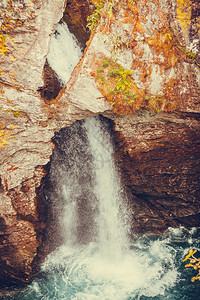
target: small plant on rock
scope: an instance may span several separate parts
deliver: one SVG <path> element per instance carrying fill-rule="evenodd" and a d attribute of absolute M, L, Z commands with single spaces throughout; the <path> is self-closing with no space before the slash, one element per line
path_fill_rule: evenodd
<path fill-rule="evenodd" d="M 95 70 L 92 74 L 95 78 L 99 89 L 109 102 L 113 108 L 115 112 L 120 114 L 129 113 L 133 112 L 139 108 L 142 102 L 143 97 L 143 92 L 140 91 L 134 81 L 132 75 L 134 72 L 128 69 L 124 69 L 121 65 L 109 58 L 104 57 L 101 61 L 96 62 L 95 66 L 97 66 Z"/>
<path fill-rule="evenodd" d="M 92 33 L 98 24 L 101 16 L 101 13 L 105 3 L 105 0 L 101 0 L 97 3 L 96 8 L 91 15 L 87 17 L 87 23 L 86 27 L 89 28 L 89 29 Z"/>

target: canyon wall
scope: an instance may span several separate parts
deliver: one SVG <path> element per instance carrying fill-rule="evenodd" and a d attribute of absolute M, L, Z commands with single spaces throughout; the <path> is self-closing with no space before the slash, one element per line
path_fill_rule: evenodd
<path fill-rule="evenodd" d="M 32 275 L 34 263 L 39 247 L 42 243 L 46 206 L 42 199 L 42 181 L 47 171 L 45 167 L 50 160 L 54 145 L 51 140 L 55 132 L 71 124 L 76 120 L 101 113 L 115 122 L 114 138 L 118 152 L 117 158 L 129 197 L 132 210 L 134 231 L 139 232 L 156 231 L 160 232 L 169 226 L 187 225 L 192 226 L 199 226 L 200 203 L 199 196 L 199 129 L 200 89 L 199 85 L 200 73 L 199 69 L 200 61 L 199 53 L 200 47 L 199 33 L 200 19 L 199 1 L 166 0 L 108 1 L 102 9 L 100 23 L 93 31 L 82 58 L 73 73 L 65 88 L 55 97 L 61 88 L 47 92 L 53 82 L 45 83 L 45 78 L 53 77 L 52 72 L 46 65 L 46 57 L 49 50 L 50 35 L 54 32 L 55 24 L 62 19 L 69 21 L 83 48 L 88 37 L 88 32 L 85 28 L 87 14 L 94 10 L 88 0 L 82 6 L 79 0 L 69 2 L 69 7 L 75 10 L 76 22 L 71 11 L 67 11 L 65 0 L 33 1 L 11 1 L 3 0 L 1 5 L 0 60 L 0 151 L 0 184 L 1 242 L 0 281 L 5 285 L 28 282 Z M 82 30 L 76 31 L 78 24 L 84 24 Z M 53 84 L 59 84 L 55 79 Z"/>
<path fill-rule="evenodd" d="M 113 1 L 114 6 L 107 2 L 101 12 L 101 18 L 98 26 L 94 28 L 82 61 L 71 80 L 71 86 L 67 87 L 73 100 L 80 104 L 84 99 L 81 94 L 87 95 L 83 88 L 95 79 L 96 87 L 114 109 L 103 114 L 114 121 L 115 141 L 119 151 L 118 159 L 128 194 L 133 214 L 133 232 L 161 232 L 169 226 L 199 226 L 200 203 L 199 196 L 199 169 L 200 157 L 199 153 L 200 129 L 199 119 L 200 105 L 200 38 L 200 6 L 198 1 L 149 1 L 131 1 Z"/>
<path fill-rule="evenodd" d="M 33 263 L 42 242 L 42 234 L 44 226 L 45 210 L 45 204 L 41 200 L 39 188 L 46 173 L 45 167 L 50 159 L 54 145 L 51 139 L 54 133 L 80 119 L 103 112 L 109 107 L 102 99 L 94 100 L 100 95 L 92 88 L 88 87 L 88 103 L 80 105 L 70 102 L 66 94 L 58 101 L 50 101 L 42 97 L 40 91 L 44 84 L 43 79 L 44 75 L 43 70 L 49 48 L 50 36 L 54 31 L 55 25 L 62 18 L 65 7 L 65 1 L 56 0 L 46 1 L 23 1 L 3 1 L 1 4 L 0 63 L 0 143 L 0 213 L 1 235 L 0 281 L 2 286 L 25 283 L 30 279 L 33 271 Z"/>
<path fill-rule="evenodd" d="M 192 227 L 200 225 L 200 202 L 199 198 L 200 188 L 200 177 L 199 173 L 200 161 L 200 118 L 199 114 L 183 112 L 173 112 L 169 113 L 163 112 L 158 114 L 144 110 L 131 116 L 116 119 L 114 139 L 120 154 L 117 158 L 120 167 L 122 171 L 124 183 L 126 187 L 130 202 L 132 214 L 132 224 L 133 232 L 139 233 L 152 232 L 161 233 L 170 226 L 173 227 L 185 226 Z"/>

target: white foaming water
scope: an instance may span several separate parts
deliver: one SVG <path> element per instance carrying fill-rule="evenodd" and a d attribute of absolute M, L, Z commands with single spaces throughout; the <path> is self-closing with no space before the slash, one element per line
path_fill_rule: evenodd
<path fill-rule="evenodd" d="M 95 182 L 94 191 L 98 200 L 98 206 L 99 212 L 97 218 L 98 241 L 99 247 L 104 254 L 115 256 L 119 257 L 128 247 L 128 243 L 127 234 L 128 224 L 125 224 L 127 215 L 126 210 L 126 204 L 121 197 L 120 182 L 114 162 L 114 155 L 113 146 L 111 142 L 109 133 L 103 126 L 98 118 L 88 118 L 85 122 L 85 126 L 89 140 L 90 150 L 93 156 L 94 163 Z M 124 217 L 124 220 L 121 218 Z"/>
<path fill-rule="evenodd" d="M 56 25 L 56 32 L 52 35 L 50 43 L 50 50 L 47 56 L 47 59 L 51 68 L 55 71 L 61 82 L 65 85 L 69 79 L 74 68 L 78 63 L 83 53 L 82 52 L 78 44 L 78 42 L 74 35 L 70 33 L 67 24 L 63 22 Z"/>
<path fill-rule="evenodd" d="M 101 251 L 95 243 L 91 243 L 83 247 L 72 249 L 64 245 L 55 252 L 50 255 L 43 266 L 43 271 L 51 272 L 56 274 L 52 280 L 51 286 L 57 286 L 57 294 L 48 297 L 45 299 L 62 299 L 91 300 L 95 299 L 102 300 L 118 300 L 139 299 L 142 297 L 152 297 L 161 296 L 160 300 L 164 294 L 168 289 L 173 287 L 176 283 L 179 275 L 174 264 L 174 248 L 168 247 L 167 240 L 163 242 L 159 241 L 145 243 L 140 250 L 136 247 L 132 250 L 127 251 L 118 261 L 113 257 L 106 257 Z M 62 266 L 62 272 L 59 273 L 60 266 Z M 169 299 L 177 299 L 175 298 L 166 298 Z"/>
<path fill-rule="evenodd" d="M 162 298 L 168 289 L 173 287 L 177 282 L 179 274 L 175 265 L 176 250 L 170 246 L 170 241 L 168 237 L 162 240 L 145 237 L 137 240 L 131 245 L 127 237 L 128 228 L 127 223 L 127 213 L 121 208 L 127 206 L 123 202 L 118 173 L 114 163 L 112 143 L 108 127 L 100 118 L 89 118 L 79 127 L 74 126 L 72 131 L 80 133 L 78 138 L 73 135 L 72 144 L 66 143 L 66 153 L 74 163 L 65 173 L 65 179 L 60 186 L 62 196 L 67 201 L 63 213 L 62 224 L 66 233 L 66 242 L 60 247 L 49 255 L 42 267 L 42 271 L 49 275 L 45 282 L 39 281 L 37 285 L 33 285 L 30 293 L 45 294 L 45 299 L 93 300 L 117 300 L 146 299 L 158 296 Z M 95 230 L 91 229 L 93 235 L 86 244 L 79 243 L 80 235 L 85 236 L 85 227 L 78 228 L 79 222 L 80 208 L 84 210 L 84 216 L 88 216 L 86 211 L 88 207 L 92 205 L 92 201 L 96 201 L 95 217 L 91 223 Z M 74 199 L 80 199 L 80 194 L 85 190 L 78 186 L 80 176 L 87 171 L 86 178 L 90 177 L 94 183 L 89 185 L 93 190 L 95 197 L 88 201 L 86 206 L 79 206 Z M 89 172 L 85 166 L 88 162 L 90 156 Z M 86 134 L 88 144 L 81 137 Z M 78 148 L 84 148 L 84 152 L 80 152 Z M 59 183 L 63 180 L 59 177 Z M 79 158 L 80 153 L 84 156 Z"/>

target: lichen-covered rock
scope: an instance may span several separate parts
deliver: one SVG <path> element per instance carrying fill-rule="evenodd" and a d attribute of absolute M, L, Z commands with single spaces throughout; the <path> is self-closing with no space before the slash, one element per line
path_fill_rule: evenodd
<path fill-rule="evenodd" d="M 50 36 L 54 30 L 55 24 L 61 19 L 64 8 L 65 0 L 45 1 L 40 0 L 36 1 L 19 0 L 15 1 L 10 0 L 1 2 L 0 19 L 0 55 L 0 79 L 3 83 L 34 90 L 43 85 L 43 68 L 46 56 L 49 46 Z"/>
<path fill-rule="evenodd" d="M 42 233 L 45 210 L 45 205 L 39 197 L 39 188 L 46 171 L 44 167 L 49 161 L 54 145 L 51 139 L 56 131 L 76 121 L 103 111 L 106 109 L 106 103 L 101 98 L 101 103 L 87 103 L 79 105 L 71 103 L 67 96 L 51 101 L 43 100 L 38 90 L 43 86 L 43 69 L 49 47 L 50 36 L 54 29 L 56 23 L 61 19 L 65 1 L 27 1 L 1 1 L 0 61 L 0 93 L 0 202 L 1 237 L 2 241 L 0 248 L 1 255 L 0 264 L 0 282 L 1 286 L 24 283 L 30 279 L 33 273 L 34 262 L 42 241 Z M 55 86 L 52 90 L 52 95 L 57 92 Z"/>
<path fill-rule="evenodd" d="M 42 238 L 43 218 L 45 207 L 39 195 L 39 188 L 46 173 L 44 166 L 49 162 L 54 145 L 51 140 L 55 132 L 79 119 L 105 112 L 114 109 L 123 112 L 124 104 L 128 111 L 133 112 L 146 107 L 154 112 L 149 114 L 140 110 L 138 114 L 123 116 L 112 114 L 104 114 L 115 121 L 116 139 L 121 155 L 120 164 L 132 205 L 133 225 L 137 232 L 160 231 L 169 226 L 177 226 L 181 224 L 191 226 L 199 226 L 199 183 L 198 179 L 199 151 L 199 125 L 200 93 L 199 52 L 200 48 L 199 37 L 200 12 L 199 1 L 191 0 L 141 0 L 135 1 L 129 0 L 113 1 L 111 6 L 108 1 L 102 12 L 99 26 L 94 30 L 83 56 L 66 86 L 55 99 L 50 99 L 58 93 L 57 88 L 52 89 L 46 101 L 37 90 L 42 90 L 45 98 L 44 77 L 54 80 L 50 70 L 44 75 L 43 70 L 49 46 L 49 41 L 55 25 L 61 19 L 65 4 L 65 0 L 33 1 L 20 0 L 12 1 L 3 0 L 0 5 L 1 28 L 0 37 L 0 149 L 0 189 L 1 239 L 0 281 L 3 285 L 27 282 L 31 276 L 34 261 Z M 89 10 L 88 1 L 82 6 L 79 0 L 68 3 L 84 13 Z M 74 15 L 66 11 L 64 18 Z M 85 41 L 87 33 L 84 27 L 83 32 Z"/>
<path fill-rule="evenodd" d="M 200 73 L 199 69 L 200 35 L 199 30 L 200 20 L 199 16 L 200 10 L 198 1 L 165 0 L 153 1 L 146 0 L 132 1 L 129 0 L 125 1 L 112 1 L 115 3 L 111 12 L 109 8 L 109 3 L 104 7 L 99 25 L 91 38 L 89 47 L 84 57 L 90 57 L 86 67 L 91 69 L 91 73 L 95 78 L 98 88 L 108 101 L 110 101 L 116 111 L 123 103 L 133 111 L 137 110 L 141 107 L 159 111 L 171 111 L 175 109 L 183 111 L 199 112 L 200 107 L 199 92 Z M 110 60 L 115 61 L 126 70 L 129 69 L 133 71 L 132 78 L 132 88 L 126 83 L 120 88 L 118 83 L 118 89 L 109 89 L 114 74 L 111 69 L 106 73 L 104 61 L 107 57 Z M 129 98 L 130 91 L 133 96 L 131 102 Z"/>

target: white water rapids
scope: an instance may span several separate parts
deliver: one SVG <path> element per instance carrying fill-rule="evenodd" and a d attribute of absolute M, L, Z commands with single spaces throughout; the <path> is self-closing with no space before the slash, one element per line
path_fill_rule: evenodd
<path fill-rule="evenodd" d="M 121 185 L 117 168 L 114 159 L 114 151 L 108 121 L 101 117 L 94 117 L 74 124 L 58 133 L 55 139 L 58 146 L 52 156 L 50 171 L 50 181 L 52 188 L 47 191 L 47 198 L 52 207 L 52 241 L 59 245 L 56 250 L 49 254 L 41 268 L 41 272 L 30 285 L 9 299 L 20 300 L 33 300 L 37 299 L 50 300 L 131 300 L 161 299 L 176 300 L 183 299 L 187 300 L 196 299 L 186 295 L 188 283 L 184 292 L 184 286 L 179 285 L 180 272 L 175 261 L 181 260 L 193 243 L 199 243 L 194 238 L 195 230 L 185 234 L 184 229 L 175 230 L 171 229 L 165 237 L 145 236 L 139 237 L 133 241 L 128 240 L 129 224 L 131 220 L 126 208 L 126 198 Z M 82 53 L 75 38 L 69 32 L 66 23 L 57 24 L 56 31 L 51 40 L 50 51 L 47 58 L 49 63 L 64 85 L 67 82 L 73 69 L 78 62 Z"/>
<path fill-rule="evenodd" d="M 114 160 L 114 152 L 110 134 L 108 121 L 101 117 L 87 118 L 84 122 L 77 122 L 68 129 L 63 130 L 62 138 L 59 151 L 62 152 L 62 160 L 55 156 L 55 166 L 53 157 L 51 174 L 54 178 L 56 194 L 64 200 L 64 207 L 62 211 L 60 220 L 63 229 L 64 243 L 48 256 L 42 267 L 42 271 L 50 274 L 50 285 L 47 289 L 46 299 L 70 299 L 91 300 L 95 299 L 106 300 L 140 299 L 141 296 L 150 297 L 164 294 L 169 287 L 173 287 L 178 277 L 178 273 L 174 264 L 174 250 L 164 241 L 137 240 L 132 246 L 127 236 L 129 217 L 126 208 L 126 201 L 122 197 L 123 193 L 117 169 Z M 36 282 L 34 288 L 39 292 L 41 288 Z"/>

